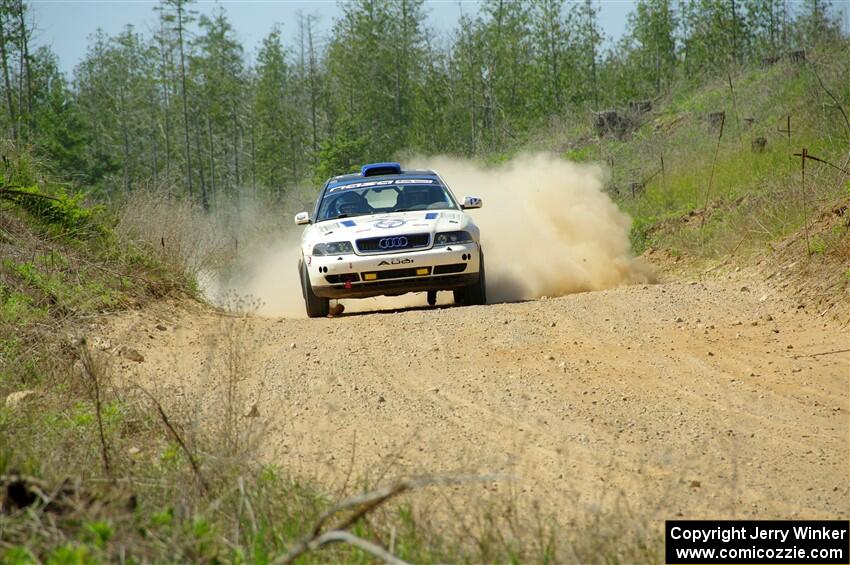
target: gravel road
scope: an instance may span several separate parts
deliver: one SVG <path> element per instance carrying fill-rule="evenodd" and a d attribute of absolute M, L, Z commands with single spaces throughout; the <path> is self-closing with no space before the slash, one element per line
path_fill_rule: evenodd
<path fill-rule="evenodd" d="M 331 320 L 234 318 L 197 305 L 169 303 L 109 320 L 100 330 L 113 344 L 125 344 L 141 354 L 141 363 L 119 356 L 114 366 L 121 383 L 137 382 L 154 390 L 174 408 L 195 411 L 200 422 L 218 425 L 227 375 L 237 371 L 239 426 L 260 431 L 257 456 L 341 490 L 358 478 L 374 479 L 443 471 L 507 474 L 515 479 L 464 488 L 479 502 L 508 496 L 522 507 L 540 507 L 566 521 L 611 507 L 652 521 L 667 518 L 847 518 L 850 513 L 850 352 L 850 338 L 846 329 L 751 281 L 718 279 L 704 282 L 676 282 L 570 295 L 562 298 L 464 308 L 444 307 L 348 314 Z"/>

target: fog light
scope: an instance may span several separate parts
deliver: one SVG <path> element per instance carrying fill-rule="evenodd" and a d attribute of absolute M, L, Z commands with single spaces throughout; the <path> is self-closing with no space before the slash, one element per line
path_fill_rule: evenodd
<path fill-rule="evenodd" d="M 417 269 L 416 270 L 416 275 L 420 276 L 422 275 L 426 275 L 429 273 L 429 269 L 427 268 L 419 268 Z"/>
<path fill-rule="evenodd" d="M 364 273 L 363 277 L 365 281 L 376 280 L 377 278 L 377 273 Z"/>

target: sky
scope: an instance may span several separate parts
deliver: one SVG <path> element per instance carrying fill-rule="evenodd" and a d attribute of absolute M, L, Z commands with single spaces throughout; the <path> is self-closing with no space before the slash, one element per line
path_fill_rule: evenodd
<path fill-rule="evenodd" d="M 153 9 L 158 2 L 150 0 L 31 0 L 35 28 L 34 41 L 37 45 L 49 45 L 59 58 L 61 69 L 69 75 L 85 54 L 89 37 L 99 29 L 111 35 L 121 31 L 126 24 L 133 24 L 139 32 L 151 32 L 156 25 L 156 15 Z M 259 45 L 275 24 L 280 24 L 285 38 L 292 43 L 297 31 L 297 17 L 299 12 L 318 16 L 318 32 L 326 38 L 330 32 L 333 20 L 342 13 L 337 0 L 225 0 L 221 1 L 201 0 L 192 6 L 200 14 L 213 12 L 219 4 L 223 6 L 247 55 L 252 57 Z M 425 0 L 426 10 L 429 14 L 431 29 L 440 34 L 447 36 L 454 30 L 461 11 L 465 13 L 476 13 L 479 3 L 474 0 Z M 632 0 L 596 0 L 600 10 L 600 23 L 606 36 L 616 39 L 620 37 L 625 29 L 628 14 L 633 7 Z"/>

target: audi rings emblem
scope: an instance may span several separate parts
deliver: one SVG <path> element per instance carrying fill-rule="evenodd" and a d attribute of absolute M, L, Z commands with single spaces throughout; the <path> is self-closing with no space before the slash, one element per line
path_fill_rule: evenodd
<path fill-rule="evenodd" d="M 397 249 L 406 248 L 408 245 L 408 238 L 403 236 L 399 236 L 397 237 L 389 237 L 383 238 L 379 240 L 378 244 L 381 249 Z"/>

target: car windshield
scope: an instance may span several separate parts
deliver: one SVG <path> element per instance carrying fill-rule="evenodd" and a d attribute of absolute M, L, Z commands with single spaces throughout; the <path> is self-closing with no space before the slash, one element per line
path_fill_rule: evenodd
<path fill-rule="evenodd" d="M 359 182 L 330 188 L 326 192 L 318 210 L 317 221 L 385 213 L 424 210 L 457 209 L 457 206 L 448 191 L 435 179 L 406 179 Z"/>

